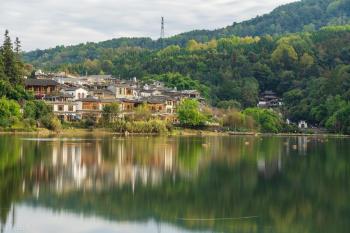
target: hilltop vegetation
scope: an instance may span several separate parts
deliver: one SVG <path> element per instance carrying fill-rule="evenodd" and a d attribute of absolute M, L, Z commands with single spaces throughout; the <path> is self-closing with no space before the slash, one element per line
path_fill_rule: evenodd
<path fill-rule="evenodd" d="M 208 42 L 213 39 L 218 39 L 234 35 L 239 36 L 248 36 L 277 35 L 305 31 L 313 31 L 328 25 L 336 25 L 350 23 L 350 0 L 304 0 L 284 5 L 277 8 L 270 13 L 250 20 L 239 23 L 234 23 L 227 27 L 215 30 L 197 30 L 170 37 L 163 40 L 153 40 L 150 38 L 124 38 L 114 39 L 98 43 L 91 42 L 74 46 L 60 46 L 50 49 L 33 51 L 24 54 L 24 59 L 28 62 L 37 66 L 51 69 L 63 64 L 72 63 L 80 63 L 87 59 L 93 60 L 102 58 L 105 53 L 113 53 L 113 49 L 124 47 L 135 47 L 153 50 L 157 50 L 172 45 L 186 46 L 189 40 L 193 39 L 199 42 Z"/>

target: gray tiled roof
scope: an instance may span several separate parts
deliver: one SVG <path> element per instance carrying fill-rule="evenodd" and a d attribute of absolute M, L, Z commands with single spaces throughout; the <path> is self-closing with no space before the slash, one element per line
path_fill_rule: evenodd
<path fill-rule="evenodd" d="M 59 84 L 59 83 L 53 80 L 49 79 L 26 79 L 25 82 L 25 86 L 58 86 Z"/>

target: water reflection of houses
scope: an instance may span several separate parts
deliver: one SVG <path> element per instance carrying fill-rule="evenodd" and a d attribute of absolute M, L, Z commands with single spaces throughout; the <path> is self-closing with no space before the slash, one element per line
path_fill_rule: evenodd
<path fill-rule="evenodd" d="M 124 141 L 114 141 L 109 143 L 112 147 L 107 156 L 103 156 L 103 146 L 102 141 L 80 141 L 76 142 L 72 141 L 60 141 L 52 143 L 52 153 L 49 159 L 44 160 L 36 167 L 32 171 L 30 179 L 33 195 L 39 197 L 40 191 L 40 186 L 44 186 L 58 192 L 66 192 L 71 190 L 82 189 L 86 190 L 93 189 L 99 190 L 103 188 L 118 187 L 126 185 L 130 185 L 134 191 L 136 185 L 141 185 L 145 186 L 150 185 L 154 186 L 160 184 L 165 175 L 175 175 L 176 171 L 176 145 L 172 144 L 157 144 L 153 145 L 147 150 L 143 149 L 145 145 L 129 144 Z"/>

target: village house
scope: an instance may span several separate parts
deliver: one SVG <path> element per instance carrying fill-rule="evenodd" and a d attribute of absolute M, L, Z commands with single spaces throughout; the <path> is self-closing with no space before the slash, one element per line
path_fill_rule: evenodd
<path fill-rule="evenodd" d="M 64 95 L 69 95 L 73 96 L 73 100 L 83 99 L 87 97 L 88 96 L 88 92 L 85 88 L 79 87 L 66 87 L 62 89 L 61 88 L 61 93 L 66 94 Z"/>
<path fill-rule="evenodd" d="M 259 103 L 258 101 L 257 107 L 262 108 L 276 108 L 282 106 L 282 103 L 280 98 L 278 97 L 277 96 L 275 92 L 271 91 L 266 91 L 262 93 L 259 98 Z"/>
<path fill-rule="evenodd" d="M 300 122 L 299 120 L 298 127 L 300 129 L 307 129 L 308 127 L 308 125 L 306 121 L 302 120 Z"/>
<path fill-rule="evenodd" d="M 31 92 L 33 92 L 36 97 L 40 99 L 41 99 L 45 96 L 53 93 L 57 93 L 59 91 L 60 85 L 59 83 L 53 80 L 49 79 L 26 79 L 25 82 L 25 87 L 26 91 Z"/>
<path fill-rule="evenodd" d="M 115 85 L 110 85 L 107 89 L 113 93 L 115 94 L 115 98 L 119 99 L 124 98 L 134 99 L 138 97 L 138 94 L 137 87 L 129 85 L 130 84 L 113 84 Z"/>
<path fill-rule="evenodd" d="M 52 93 L 54 94 L 47 95 L 42 99 L 46 101 L 47 102 L 71 102 L 75 99 L 74 98 L 73 96 L 69 94 L 59 93 Z"/>
<path fill-rule="evenodd" d="M 115 94 L 112 92 L 108 90 L 104 89 L 91 89 L 93 90 L 89 90 L 89 95 L 93 97 L 95 97 L 102 100 L 107 99 L 107 100 L 110 99 L 115 99 Z"/>
<path fill-rule="evenodd" d="M 97 120 L 101 118 L 103 106 L 102 105 L 101 100 L 100 100 L 96 98 L 88 97 L 89 98 L 81 99 L 76 101 L 77 105 L 77 116 L 78 114 L 80 118 L 83 119 L 87 117 L 93 117 Z"/>
<path fill-rule="evenodd" d="M 78 115 L 77 114 L 77 105 L 79 105 L 75 102 L 48 102 L 49 105 L 52 106 L 53 113 L 61 120 L 70 121 L 79 119 Z"/>

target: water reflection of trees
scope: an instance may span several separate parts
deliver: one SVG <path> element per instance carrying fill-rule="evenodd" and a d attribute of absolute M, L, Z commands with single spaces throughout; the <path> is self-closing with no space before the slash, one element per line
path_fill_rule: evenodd
<path fill-rule="evenodd" d="M 24 142 L 17 139 L 0 139 L 1 146 L 12 142 L 17 149 L 0 154 L 1 173 L 6 179 L 0 181 L 1 197 L 1 208 L 5 204 L 6 211 L 1 210 L 1 220 L 5 222 L 12 203 L 24 198 L 28 203 L 49 207 L 56 210 L 67 210 L 88 215 L 92 214 L 116 221 L 127 220 L 143 221 L 151 218 L 180 225 L 188 228 L 205 229 L 222 232 L 346 232 L 350 227 L 348 221 L 350 204 L 346 204 L 349 191 L 349 159 L 347 155 L 350 148 L 348 140 L 343 139 L 332 140 L 305 138 L 218 137 L 202 138 L 140 138 L 108 138 L 104 140 L 90 140 L 77 142 L 59 141 L 42 143 L 34 142 Z M 183 221 L 182 218 L 214 218 L 247 216 L 257 215 L 259 218 L 241 221 Z M 16 159 L 7 159 L 12 153 Z M 23 181 L 27 185 L 22 193 Z M 23 150 L 28 155 L 23 159 Z M 14 190 L 8 189 L 11 185 Z"/>

